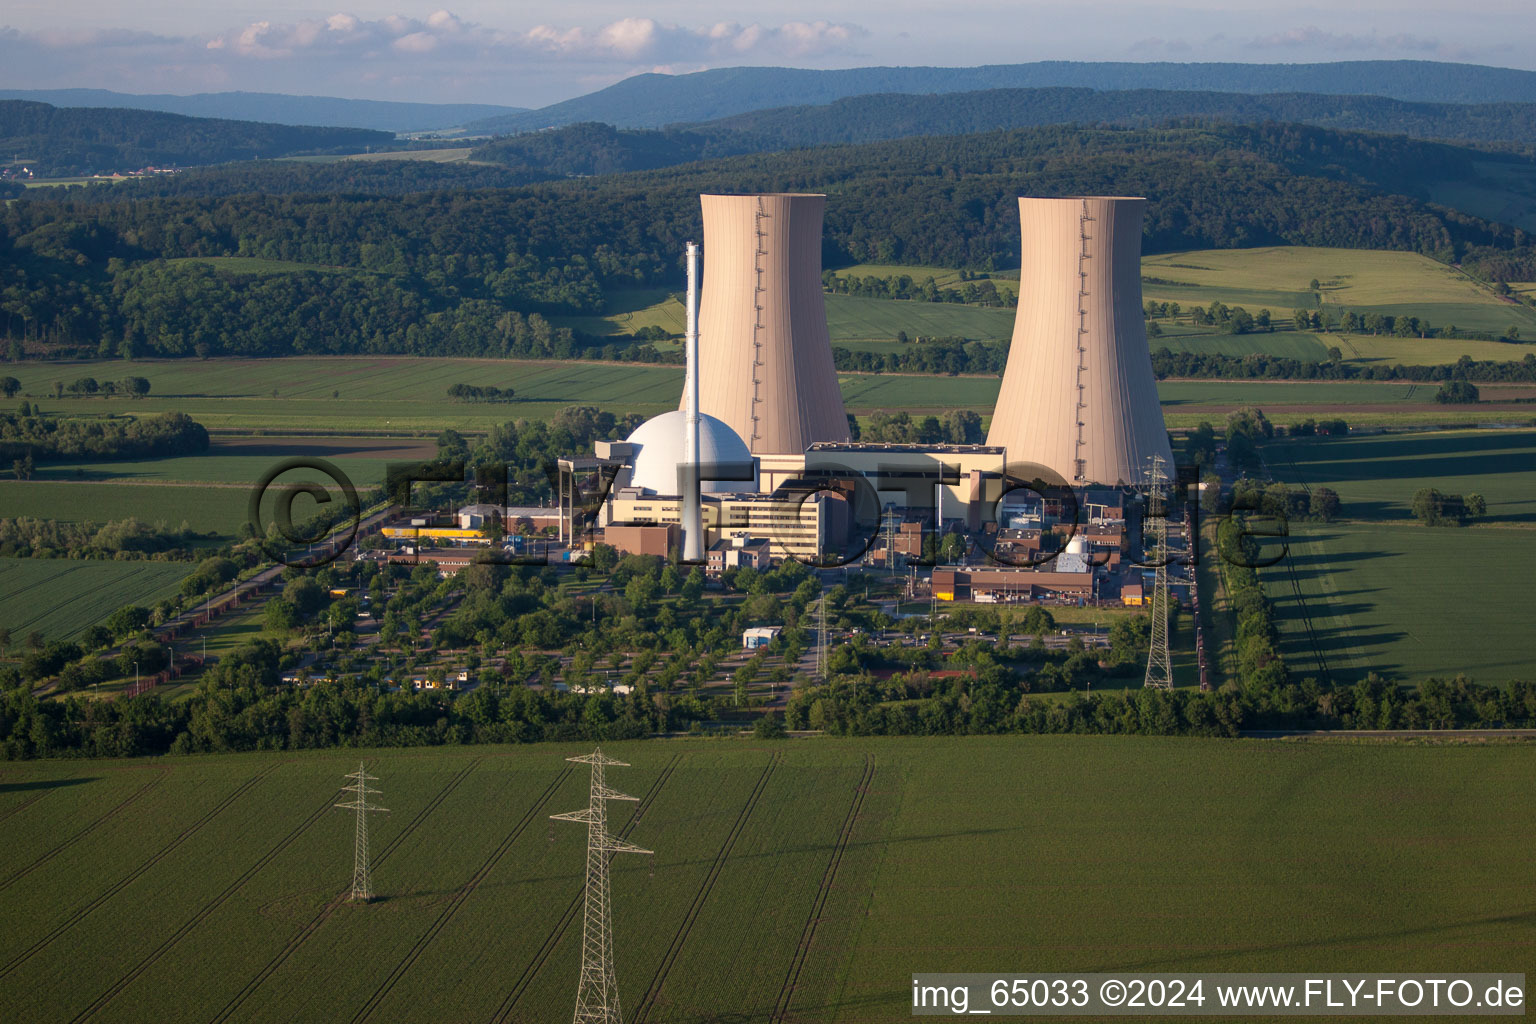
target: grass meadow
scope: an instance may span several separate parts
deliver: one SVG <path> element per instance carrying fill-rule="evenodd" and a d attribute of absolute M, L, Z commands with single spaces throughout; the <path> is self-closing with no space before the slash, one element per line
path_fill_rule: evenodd
<path fill-rule="evenodd" d="M 959 739 L 783 742 L 657 741 L 608 748 L 635 767 L 611 769 L 608 782 L 642 801 L 610 804 L 610 827 L 656 854 L 617 857 L 612 883 L 617 975 L 628 1021 L 896 1021 L 910 1018 L 908 978 L 914 971 L 975 971 L 1022 964 L 1041 971 L 1443 970 L 1446 958 L 1475 947 L 1483 971 L 1521 971 L 1532 955 L 1522 868 L 1536 830 L 1536 807 L 1509 797 L 1536 785 L 1536 760 L 1520 745 L 1444 747 L 1100 737 L 986 737 Z M 583 829 L 546 816 L 585 805 L 585 770 L 561 760 L 579 749 L 550 744 L 513 748 L 461 748 L 176 758 L 161 762 L 18 763 L 0 768 L 0 827 L 10 866 L 0 882 L 0 995 L 12 1023 L 338 1020 L 413 1022 L 549 1021 L 571 1012 L 579 952 Z M 391 811 L 373 819 L 374 904 L 343 903 L 351 872 L 352 819 L 330 804 L 361 755 Z"/>
<path fill-rule="evenodd" d="M 34 630 L 43 632 L 47 639 L 65 640 L 73 638 L 126 604 L 153 605 L 156 601 L 179 592 L 181 582 L 193 567 L 187 563 L 143 561 L 120 562 L 65 559 L 0 558 L 0 623 L 11 629 L 14 644 L 18 645 Z"/>
<path fill-rule="evenodd" d="M 1292 524 L 1288 558 L 1262 573 L 1277 613 L 1286 658 L 1293 675 L 1349 681 L 1372 671 L 1407 680 L 1464 673 L 1486 683 L 1536 674 L 1536 650 L 1530 645 L 1525 595 L 1536 546 L 1536 431 L 1519 431 L 1450 431 L 1293 440 L 1266 445 L 1265 458 L 1276 477 L 1293 485 L 1328 486 L 1340 493 L 1345 521 L 1332 524 Z M 1425 527 L 1411 516 L 1411 496 L 1422 487 L 1486 496 L 1489 516 L 1470 527 Z"/>

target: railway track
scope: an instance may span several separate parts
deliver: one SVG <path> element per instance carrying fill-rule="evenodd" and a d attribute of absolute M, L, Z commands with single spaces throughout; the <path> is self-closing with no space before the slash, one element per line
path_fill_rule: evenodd
<path fill-rule="evenodd" d="M 226 1005 L 211 1020 L 210 1024 L 221 1024 L 229 1019 L 331 916 L 344 901 L 344 895 L 338 894 L 329 901 Z M 474 770 L 483 759 L 477 757 L 451 779 L 407 824 L 403 829 L 386 844 L 372 863 L 375 868 L 384 862 L 442 803 Z"/>
<path fill-rule="evenodd" d="M 692 928 L 713 889 L 736 842 L 743 831 L 775 770 L 784 758 L 776 752 L 769 760 L 716 856 L 704 881 L 661 961 L 646 992 L 642 997 L 632 1019 L 635 1024 L 644 1024 L 658 1000 L 662 986 L 685 945 Z"/>
<path fill-rule="evenodd" d="M 369 1019 L 388 996 L 394 987 L 497 865 L 528 826 L 539 814 L 574 770 L 574 765 L 567 765 L 546 788 L 478 870 L 453 896 L 443 910 L 400 961 L 366 1003 L 352 1018 L 353 1024 L 360 1024 Z"/>
<path fill-rule="evenodd" d="M 155 866 L 171 854 L 223 811 L 275 770 L 275 764 L 262 770 L 235 789 L 153 855 L 86 904 L 78 909 L 44 936 L 0 967 L 0 978 L 5 977 Z"/>
<path fill-rule="evenodd" d="M 875 774 L 875 762 L 872 755 L 866 755 L 863 774 L 855 789 L 848 813 L 840 831 L 795 953 L 770 1018 L 772 1024 L 786 1020 L 801 971 L 807 959 L 824 909 L 835 881 L 840 863 L 847 848 Z"/>
<path fill-rule="evenodd" d="M 584 892 L 584 885 L 569 904 L 554 928 L 492 1016 L 492 1024 L 506 1024 L 515 1006 L 544 965 L 581 909 Z M 619 839 L 627 839 L 664 787 L 683 756 L 676 753 L 658 775 L 657 779 L 637 806 L 635 813 L 617 835 Z"/>
<path fill-rule="evenodd" d="M 0 881 L 0 893 L 4 890 L 84 838 L 102 825 L 113 819 L 147 792 L 168 777 L 170 770 L 166 768 L 161 768 L 155 778 L 150 780 L 118 804 L 103 814 L 59 845 L 40 856 L 30 864 L 19 869 Z"/>
<path fill-rule="evenodd" d="M 269 864 L 325 815 L 332 807 L 335 798 L 328 797 L 322 804 L 235 880 L 187 921 L 138 964 L 80 1013 L 73 1018 L 71 1024 L 82 1024 L 108 1005 L 200 924 L 215 912 L 259 872 Z"/>

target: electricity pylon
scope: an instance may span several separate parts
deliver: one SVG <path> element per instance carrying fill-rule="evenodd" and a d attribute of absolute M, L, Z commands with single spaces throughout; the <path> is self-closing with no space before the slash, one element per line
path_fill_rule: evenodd
<path fill-rule="evenodd" d="M 1156 566 L 1150 613 L 1151 624 L 1149 653 L 1144 688 L 1173 689 L 1169 637 L 1169 595 L 1167 569 L 1168 560 L 1166 476 L 1161 455 L 1153 455 L 1150 459 L 1148 498 L 1145 517 L 1152 519 L 1158 562 Z"/>
<path fill-rule="evenodd" d="M 607 831 L 606 803 L 610 800 L 638 800 L 605 786 L 605 766 L 629 766 L 604 755 L 599 748 L 593 754 L 571 757 L 566 760 L 592 765 L 589 804 L 584 810 L 551 815 L 552 819 L 588 823 L 588 837 L 581 968 L 574 1014 L 574 1024 L 623 1024 L 614 961 L 610 895 L 609 862 L 613 853 L 653 853 L 612 836 Z"/>
<path fill-rule="evenodd" d="M 826 617 L 826 605 L 827 595 L 824 587 L 819 600 L 818 617 L 818 635 L 816 673 L 824 684 L 829 678 L 829 660 L 828 635 Z"/>
<path fill-rule="evenodd" d="M 354 872 L 350 897 L 355 900 L 370 901 L 372 896 L 368 841 L 367 814 L 371 812 L 388 812 L 387 808 L 369 805 L 366 796 L 382 792 L 366 786 L 368 781 L 377 781 L 376 777 L 366 774 L 363 763 L 360 762 L 358 771 L 345 776 L 356 781 L 353 786 L 343 787 L 343 792 L 355 793 L 355 798 L 349 802 L 335 804 L 340 808 L 356 810 L 356 824 L 354 854 Z"/>

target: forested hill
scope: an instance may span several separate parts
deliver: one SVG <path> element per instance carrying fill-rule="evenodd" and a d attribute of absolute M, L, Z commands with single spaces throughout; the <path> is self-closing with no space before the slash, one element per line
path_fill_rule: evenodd
<path fill-rule="evenodd" d="M 63 107 L 103 107 L 158 111 L 202 118 L 217 118 L 324 127 L 352 127 L 394 132 L 430 131 L 456 127 L 469 121 L 522 112 L 522 108 L 488 104 L 451 104 L 404 102 L 240 91 L 184 95 L 123 93 L 99 89 L 72 88 L 66 89 L 0 89 L 0 99 L 28 100 Z"/>
<path fill-rule="evenodd" d="M 697 133 L 739 133 L 748 139 L 773 140 L 777 149 L 928 135 L 952 135 L 1040 125 L 1076 123 L 1147 127 L 1181 117 L 1242 123 L 1291 122 L 1348 131 L 1406 135 L 1414 138 L 1504 144 L 1527 148 L 1536 143 L 1536 102 L 1472 104 L 1410 102 L 1377 96 L 1327 95 L 1316 93 L 1247 94 L 1224 92 L 1157 90 L 1101 91 L 1079 88 L 1005 89 L 938 95 L 877 94 L 843 99 L 824 106 L 784 107 L 755 111 L 690 127 Z"/>
<path fill-rule="evenodd" d="M 1536 281 L 1536 255 L 1525 232 L 1392 193 L 1393 182 L 1419 174 L 1453 175 L 1481 154 L 1451 146 L 1289 125 L 1193 125 L 1155 130 L 1043 128 L 735 157 L 655 171 L 551 182 L 510 189 L 446 189 L 388 197 L 347 194 L 152 197 L 135 183 L 90 189 L 80 198 L 27 196 L 0 209 L 0 328 L 35 345 L 160 355 L 402 352 L 423 354 L 569 356 L 581 354 L 581 340 L 550 329 L 543 314 L 601 312 L 607 289 L 680 284 L 679 250 L 700 229 L 699 192 L 822 191 L 829 193 L 824 239 L 827 266 L 866 261 L 994 268 L 1018 265 L 1017 195 L 1135 194 L 1149 196 L 1145 251 L 1297 244 L 1416 251 L 1496 280 Z M 254 256 L 260 266 L 217 259 Z"/>
<path fill-rule="evenodd" d="M 591 120 L 623 127 L 652 127 L 713 120 L 755 110 L 790 105 L 825 104 L 846 97 L 886 93 L 933 94 L 1009 88 L 1077 87 L 1104 90 L 1194 90 L 1248 93 L 1314 92 L 1327 94 L 1384 96 L 1402 100 L 1447 103 L 1536 102 L 1536 72 L 1465 64 L 1423 61 L 1347 61 L 1305 64 L 1052 62 L 960 68 L 892 67 L 821 70 L 762 67 L 721 68 L 681 75 L 641 74 L 599 91 L 532 111 L 472 122 L 471 129 L 500 133 L 530 131 Z"/>
<path fill-rule="evenodd" d="M 620 129 L 594 122 L 493 140 L 473 150 L 474 158 L 530 175 L 583 176 L 662 168 L 705 159 L 846 143 L 967 134 L 1046 125 L 1089 124 L 1148 127 L 1191 119 L 1240 123 L 1288 122 L 1362 132 L 1499 144 L 1504 151 L 1530 150 L 1536 142 L 1536 103 L 1470 106 L 1408 103 L 1380 98 L 1296 94 L 1267 96 L 1171 91 L 1101 92 L 1078 89 L 999 90 L 931 96 L 888 94 L 858 97 L 819 107 L 792 107 L 758 111 L 713 122 L 656 129 Z"/>
<path fill-rule="evenodd" d="M 4 100 L 0 102 L 0 151 L 9 160 L 18 157 L 39 176 L 65 176 L 135 170 L 148 166 L 185 166 L 276 157 L 301 153 L 355 151 L 394 144 L 392 133 L 353 128 L 325 128 L 190 117 L 153 111 L 112 108 L 71 108 L 18 100 Z"/>

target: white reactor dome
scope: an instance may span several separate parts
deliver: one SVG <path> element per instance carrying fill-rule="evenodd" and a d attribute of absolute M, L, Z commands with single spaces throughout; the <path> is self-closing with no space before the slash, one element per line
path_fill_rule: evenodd
<path fill-rule="evenodd" d="M 658 494 L 675 495 L 678 491 L 678 467 L 685 460 L 687 420 L 686 413 L 680 410 L 662 413 L 640 425 L 626 440 L 640 448 L 633 458 L 632 485 Z M 721 419 L 701 413 L 699 417 L 699 446 L 698 461 L 702 464 L 754 464 L 754 479 L 750 481 L 706 481 L 701 486 L 702 492 L 713 493 L 756 490 L 755 461 L 747 445 L 735 431 Z"/>

